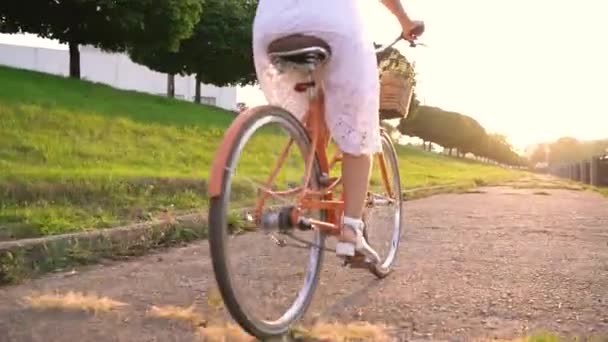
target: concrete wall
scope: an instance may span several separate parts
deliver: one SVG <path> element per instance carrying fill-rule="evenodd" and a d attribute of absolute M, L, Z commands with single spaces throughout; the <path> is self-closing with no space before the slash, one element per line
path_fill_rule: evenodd
<path fill-rule="evenodd" d="M 117 88 L 138 91 L 165 96 L 167 83 L 167 75 L 153 71 L 144 66 L 139 65 L 131 61 L 127 55 L 107 53 L 95 48 L 85 46 L 81 48 L 81 78 L 89 81 L 104 83 Z M 0 64 L 8 66 L 59 75 L 67 76 L 69 72 L 69 55 L 67 50 L 0 44 Z M 218 87 L 211 85 L 202 85 L 201 90 L 204 102 L 230 110 L 236 110 L 237 96 L 237 89 L 233 87 Z M 195 80 L 193 76 L 185 77 L 175 76 L 175 88 L 176 98 L 192 101 L 194 97 L 195 87 Z"/>

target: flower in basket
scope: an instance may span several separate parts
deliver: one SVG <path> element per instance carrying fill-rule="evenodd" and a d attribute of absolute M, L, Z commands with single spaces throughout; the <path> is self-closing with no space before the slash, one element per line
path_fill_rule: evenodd
<path fill-rule="evenodd" d="M 413 89 L 415 85 L 415 73 L 413 65 L 397 50 L 393 48 L 389 48 L 381 54 L 378 59 L 379 74 L 381 86 L 380 97 L 380 119 L 391 119 L 407 116 L 411 99 L 413 94 Z"/>

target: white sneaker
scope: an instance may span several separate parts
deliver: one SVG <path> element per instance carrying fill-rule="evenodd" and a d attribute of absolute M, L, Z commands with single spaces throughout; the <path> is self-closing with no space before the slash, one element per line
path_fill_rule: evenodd
<path fill-rule="evenodd" d="M 355 219 L 348 217 L 343 217 L 343 224 L 344 228 L 351 229 L 356 235 L 356 240 L 353 242 L 339 241 L 336 245 L 336 254 L 339 256 L 354 256 L 356 251 L 362 254 L 366 257 L 368 262 L 374 263 L 378 263 L 381 261 L 379 256 L 375 250 L 368 244 L 363 235 L 363 229 L 365 229 L 365 223 L 361 220 Z"/>

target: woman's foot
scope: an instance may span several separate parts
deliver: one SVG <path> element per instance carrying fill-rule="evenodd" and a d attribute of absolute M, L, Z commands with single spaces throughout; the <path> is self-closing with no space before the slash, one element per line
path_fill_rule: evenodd
<path fill-rule="evenodd" d="M 363 221 L 359 219 L 355 219 L 348 217 L 344 217 L 342 234 L 339 241 L 336 245 L 336 254 L 339 256 L 354 256 L 356 252 L 363 254 L 370 263 L 380 263 L 380 258 L 376 251 L 368 244 L 363 235 L 365 225 Z"/>

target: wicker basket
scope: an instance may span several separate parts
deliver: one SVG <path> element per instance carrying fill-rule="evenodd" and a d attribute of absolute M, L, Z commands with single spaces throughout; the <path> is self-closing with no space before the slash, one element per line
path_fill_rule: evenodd
<path fill-rule="evenodd" d="M 411 81 L 401 74 L 394 72 L 385 72 L 381 74 L 380 83 L 380 120 L 403 118 L 407 117 L 409 108 L 413 93 L 413 86 Z"/>

